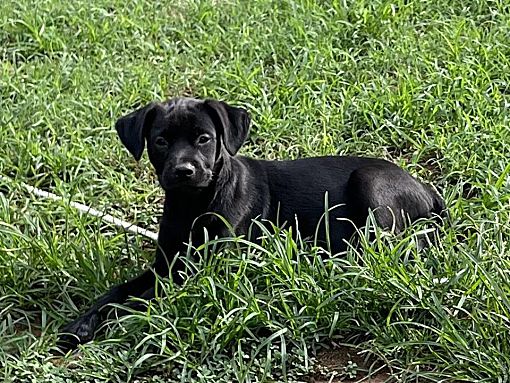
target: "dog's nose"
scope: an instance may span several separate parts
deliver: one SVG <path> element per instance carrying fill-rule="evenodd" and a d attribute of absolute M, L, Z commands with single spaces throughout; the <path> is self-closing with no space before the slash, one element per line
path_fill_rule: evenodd
<path fill-rule="evenodd" d="M 175 175 L 179 178 L 188 178 L 192 177 L 195 173 L 195 167 L 190 163 L 188 162 L 176 165 L 175 170 Z"/>

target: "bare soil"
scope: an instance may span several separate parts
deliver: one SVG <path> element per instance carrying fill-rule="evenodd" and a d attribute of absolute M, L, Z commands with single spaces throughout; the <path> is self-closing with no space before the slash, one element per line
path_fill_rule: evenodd
<path fill-rule="evenodd" d="M 376 361 L 372 358 L 368 361 L 365 355 L 360 355 L 358 350 L 354 348 L 345 346 L 338 345 L 330 349 L 320 351 L 317 356 L 318 364 L 314 373 L 308 376 L 306 381 L 310 383 L 358 382 L 375 383 L 390 383 L 396 381 L 391 376 L 388 369 L 382 362 Z"/>

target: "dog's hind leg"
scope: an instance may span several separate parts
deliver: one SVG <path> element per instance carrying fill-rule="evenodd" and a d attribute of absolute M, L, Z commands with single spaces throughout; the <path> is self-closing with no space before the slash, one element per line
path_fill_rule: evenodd
<path fill-rule="evenodd" d="M 430 186 L 423 184 L 396 166 L 391 165 L 386 167 L 372 166 L 361 168 L 353 172 L 350 177 L 348 183 L 349 206 L 353 220 L 357 226 L 364 226 L 370 210 L 373 212 L 377 225 L 384 229 L 399 232 L 403 230 L 407 223 L 412 222 L 420 218 L 432 218 L 436 215 L 445 215 L 445 206 L 443 200 Z"/>

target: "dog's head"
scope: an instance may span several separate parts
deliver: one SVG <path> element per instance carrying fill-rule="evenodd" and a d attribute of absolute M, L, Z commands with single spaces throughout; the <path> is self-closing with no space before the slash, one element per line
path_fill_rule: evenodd
<path fill-rule="evenodd" d="M 115 126 L 121 141 L 137 161 L 141 158 L 146 142 L 150 161 L 154 166 L 161 185 L 165 190 L 180 189 L 196 189 L 208 187 L 214 179 L 214 171 L 226 156 L 234 156 L 242 145 L 248 134 L 250 118 L 247 111 L 216 100 L 200 100 L 188 98 L 177 98 L 161 103 L 152 103 L 119 119 Z"/>

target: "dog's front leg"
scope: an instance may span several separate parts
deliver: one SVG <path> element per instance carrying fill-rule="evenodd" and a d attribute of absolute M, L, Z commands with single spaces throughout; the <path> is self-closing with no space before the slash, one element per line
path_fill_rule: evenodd
<path fill-rule="evenodd" d="M 140 297 L 154 286 L 156 279 L 156 275 L 165 276 L 168 274 L 168 264 L 162 252 L 159 249 L 156 254 L 156 260 L 151 270 L 147 270 L 140 275 L 126 282 L 113 287 L 105 294 L 99 298 L 89 310 L 67 325 L 60 331 L 57 347 L 64 352 L 74 349 L 80 344 L 85 343 L 92 340 L 98 327 L 105 318 L 108 305 L 116 303 L 124 303 L 130 296 L 135 297 Z"/>

